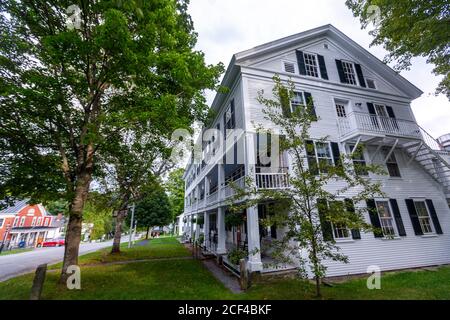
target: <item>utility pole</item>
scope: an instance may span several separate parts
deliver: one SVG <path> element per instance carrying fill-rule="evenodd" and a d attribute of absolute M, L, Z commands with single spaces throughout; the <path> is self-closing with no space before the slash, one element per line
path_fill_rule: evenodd
<path fill-rule="evenodd" d="M 136 241 L 135 236 L 136 238 L 137 224 L 138 220 L 136 218 L 134 226 L 134 230 L 133 235 L 134 233 L 133 240 L 133 245 L 134 245 Z"/>
<path fill-rule="evenodd" d="M 128 248 L 131 248 L 133 231 L 134 217 L 135 208 L 135 204 L 133 203 L 132 207 L 131 205 L 132 214 L 130 224 L 130 233 L 129 237 Z"/>

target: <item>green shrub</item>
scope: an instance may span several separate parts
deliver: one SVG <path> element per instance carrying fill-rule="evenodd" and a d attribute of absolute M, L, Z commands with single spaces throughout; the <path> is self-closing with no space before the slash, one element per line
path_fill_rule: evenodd
<path fill-rule="evenodd" d="M 236 265 L 238 265 L 240 260 L 245 258 L 247 257 L 247 253 L 246 251 L 241 249 L 236 248 L 231 250 L 230 250 L 227 255 L 228 260 L 233 264 Z"/>

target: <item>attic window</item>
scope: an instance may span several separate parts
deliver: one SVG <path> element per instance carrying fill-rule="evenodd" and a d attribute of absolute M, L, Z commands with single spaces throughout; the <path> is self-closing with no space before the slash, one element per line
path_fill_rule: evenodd
<path fill-rule="evenodd" d="M 366 81 L 368 88 L 375 89 L 376 89 L 375 81 L 372 79 L 366 79 Z"/>
<path fill-rule="evenodd" d="M 284 63 L 283 61 L 284 67 L 285 72 L 291 73 L 295 73 L 295 67 L 294 63 L 288 62 L 285 61 Z"/>
<path fill-rule="evenodd" d="M 329 49 L 328 44 L 326 43 L 324 43 L 323 46 L 325 49 Z"/>

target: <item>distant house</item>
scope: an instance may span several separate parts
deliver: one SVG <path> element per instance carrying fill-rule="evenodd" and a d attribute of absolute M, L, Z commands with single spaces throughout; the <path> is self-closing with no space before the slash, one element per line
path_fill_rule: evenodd
<path fill-rule="evenodd" d="M 27 203 L 29 199 L 17 201 L 12 205 L 0 211 L 0 243 L 2 242 L 11 247 L 17 247 L 20 245 L 27 247 L 36 247 L 51 235 L 53 237 L 60 228 L 56 223 L 56 217 L 49 214 L 43 205 L 39 204 L 31 205 Z"/>

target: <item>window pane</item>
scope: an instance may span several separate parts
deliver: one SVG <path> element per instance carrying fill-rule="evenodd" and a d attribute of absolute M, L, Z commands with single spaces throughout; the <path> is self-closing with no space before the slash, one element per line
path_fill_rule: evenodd
<path fill-rule="evenodd" d="M 418 216 L 428 217 L 428 212 L 426 207 L 425 202 L 419 201 L 421 202 L 415 202 L 415 205 Z"/>
<path fill-rule="evenodd" d="M 329 144 L 327 143 L 316 143 L 317 156 L 320 157 L 324 157 L 331 158 L 331 153 L 329 148 Z"/>
<path fill-rule="evenodd" d="M 377 206 L 380 217 L 380 218 L 385 217 L 391 217 L 391 216 L 388 203 L 387 201 L 377 201 Z"/>
<path fill-rule="evenodd" d="M 346 78 L 347 83 L 355 85 L 357 84 L 356 79 L 353 68 L 353 64 L 352 63 L 344 62 L 343 60 L 342 64 L 345 78 Z"/>
<path fill-rule="evenodd" d="M 316 59 L 316 56 L 311 54 L 304 53 L 305 66 L 306 72 L 307 75 L 317 77 L 319 76 L 318 71 Z"/>

